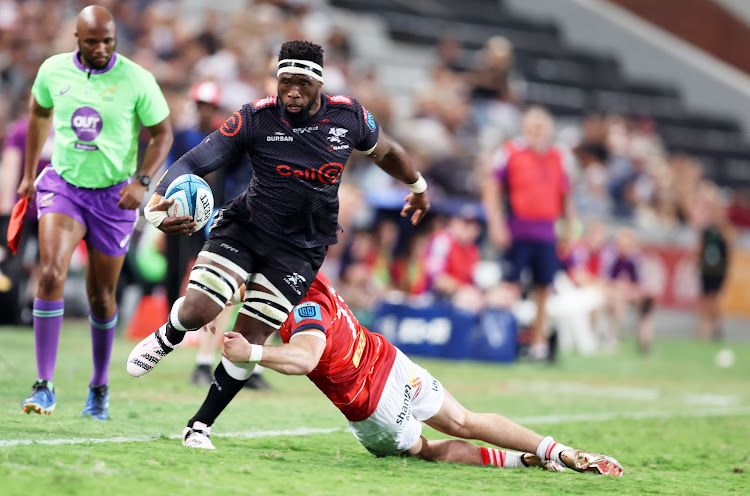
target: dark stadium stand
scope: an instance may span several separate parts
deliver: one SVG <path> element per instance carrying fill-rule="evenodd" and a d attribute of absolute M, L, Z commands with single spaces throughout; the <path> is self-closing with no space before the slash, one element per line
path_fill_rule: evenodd
<path fill-rule="evenodd" d="M 503 8 L 502 2 L 485 0 L 466 0 L 459 2 L 448 0 L 428 0 L 417 2 L 390 0 L 330 0 L 334 7 L 378 15 L 385 21 L 392 39 L 399 42 L 425 46 L 436 46 L 440 39 L 447 36 L 457 39 L 468 53 L 480 50 L 491 36 L 502 35 L 513 43 L 515 67 L 526 83 L 525 102 L 543 104 L 558 116 L 579 117 L 589 112 L 618 113 L 632 117 L 650 117 L 654 122 L 668 149 L 673 152 L 683 152 L 695 157 L 703 162 L 706 176 L 722 185 L 737 187 L 750 187 L 750 144 L 743 140 L 742 130 L 734 120 L 715 115 L 702 115 L 688 110 L 676 88 L 630 78 L 623 71 L 615 58 L 571 48 L 562 40 L 559 29 L 553 24 L 524 18 Z"/>

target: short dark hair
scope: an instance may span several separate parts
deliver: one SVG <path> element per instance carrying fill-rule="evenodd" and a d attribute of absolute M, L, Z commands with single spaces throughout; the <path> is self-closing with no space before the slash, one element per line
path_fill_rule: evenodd
<path fill-rule="evenodd" d="M 311 42 L 303 40 L 296 40 L 292 41 L 288 41 L 282 44 L 279 54 L 279 60 L 290 59 L 296 59 L 314 62 L 322 67 L 323 65 L 323 49 L 321 46 Z"/>

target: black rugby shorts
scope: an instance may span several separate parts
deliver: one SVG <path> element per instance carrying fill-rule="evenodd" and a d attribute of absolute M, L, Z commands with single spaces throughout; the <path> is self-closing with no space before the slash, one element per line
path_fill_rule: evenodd
<path fill-rule="evenodd" d="M 303 248 L 292 245 L 282 239 L 271 235 L 244 219 L 233 216 L 232 208 L 224 210 L 222 217 L 213 225 L 208 239 L 201 249 L 221 256 L 233 262 L 249 273 L 248 279 L 254 274 L 262 274 L 294 305 L 300 302 L 307 292 L 324 260 L 328 246 Z"/>

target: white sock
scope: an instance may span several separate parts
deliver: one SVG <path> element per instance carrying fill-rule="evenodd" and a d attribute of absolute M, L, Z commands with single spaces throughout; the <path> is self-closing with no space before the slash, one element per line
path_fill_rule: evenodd
<path fill-rule="evenodd" d="M 163 340 L 164 343 L 168 346 L 173 349 L 177 347 L 179 343 L 175 344 L 171 343 L 167 337 L 167 333 L 166 330 L 167 324 L 163 324 L 157 331 Z"/>
<path fill-rule="evenodd" d="M 222 358 L 222 363 L 228 375 L 234 379 L 244 381 L 250 377 L 256 364 L 255 362 L 237 363 L 233 363 L 226 358 Z"/>
<path fill-rule="evenodd" d="M 214 361 L 214 355 L 212 354 L 205 354 L 199 353 L 197 356 L 196 360 L 196 364 L 199 365 L 206 365 L 210 366 L 213 365 Z"/>
<path fill-rule="evenodd" d="M 526 468 L 527 466 L 522 461 L 523 453 L 507 451 L 480 446 L 481 465 L 490 465 L 502 468 Z"/>
<path fill-rule="evenodd" d="M 565 466 L 565 463 L 560 458 L 560 454 L 564 451 L 573 449 L 555 441 L 551 436 L 546 436 L 541 442 L 536 451 L 538 457 L 543 460 L 551 460 L 559 463 Z"/>

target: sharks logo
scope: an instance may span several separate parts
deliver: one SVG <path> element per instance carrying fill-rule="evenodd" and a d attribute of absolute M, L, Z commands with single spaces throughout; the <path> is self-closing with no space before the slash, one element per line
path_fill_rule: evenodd
<path fill-rule="evenodd" d="M 294 273 L 288 275 L 284 277 L 284 282 L 288 284 L 298 295 L 301 295 L 302 293 L 299 287 L 299 285 L 306 282 L 306 278 L 298 273 L 294 272 Z"/>
<path fill-rule="evenodd" d="M 342 128 L 332 127 L 329 132 L 328 140 L 332 143 L 342 143 L 341 138 L 344 138 L 349 129 Z"/>

